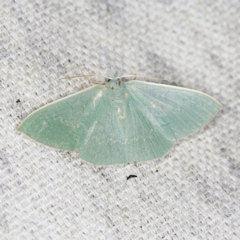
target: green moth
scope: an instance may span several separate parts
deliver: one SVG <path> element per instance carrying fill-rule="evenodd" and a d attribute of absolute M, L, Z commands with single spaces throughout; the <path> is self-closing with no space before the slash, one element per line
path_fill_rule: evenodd
<path fill-rule="evenodd" d="M 164 156 L 176 141 L 195 132 L 207 124 L 222 107 L 220 103 L 213 98 L 201 92 L 174 86 L 138 81 L 137 80 L 125 81 L 121 78 L 109 79 L 102 84 L 95 85 L 70 96 L 61 99 L 52 103 L 48 104 L 29 115 L 17 129 L 36 141 L 51 147 L 59 149 L 78 152 L 81 158 L 96 165 L 102 165 L 117 164 L 136 161 L 137 162 L 155 159 Z"/>

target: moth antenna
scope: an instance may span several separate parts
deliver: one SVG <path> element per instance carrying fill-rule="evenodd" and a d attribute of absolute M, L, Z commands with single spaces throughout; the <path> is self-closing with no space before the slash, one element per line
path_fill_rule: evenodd
<path fill-rule="evenodd" d="M 107 81 L 102 82 L 104 81 L 98 81 L 92 80 L 88 80 L 89 82 L 99 84 L 103 84 Z"/>
<path fill-rule="evenodd" d="M 170 80 L 157 77 L 147 76 L 141 76 L 134 74 L 130 75 L 124 75 L 120 77 L 117 77 L 117 79 L 126 78 L 133 78 L 133 80 L 137 80 L 137 78 L 144 78 L 148 80 L 152 79 L 153 80 L 166 81 L 171 82 Z"/>
<path fill-rule="evenodd" d="M 110 78 L 102 75 L 96 74 L 88 74 L 86 75 L 80 75 L 65 77 L 57 79 L 60 80 L 67 79 L 78 78 L 82 77 L 86 79 L 90 82 L 97 83 L 97 84 L 101 84 L 105 83 L 107 79 L 108 79 Z M 105 79 L 104 83 L 103 81 L 90 80 L 86 78 L 91 77 L 99 77 L 99 76 L 104 78 Z"/>

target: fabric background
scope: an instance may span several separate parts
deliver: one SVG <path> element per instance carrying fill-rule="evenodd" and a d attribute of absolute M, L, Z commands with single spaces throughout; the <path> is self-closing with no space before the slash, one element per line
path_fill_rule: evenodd
<path fill-rule="evenodd" d="M 135 1 L 78 1 L 72 0 L 50 1 L 37 0 L 33 1 L 12 1 L 0 0 L 0 74 L 1 88 L 0 133 L 1 146 L 0 161 L 0 239 L 141 239 L 240 239 L 240 49 L 240 4 L 238 0 L 196 1 L 153 0 Z M 16 131 L 17 127 L 24 118 L 39 107 L 85 88 L 91 85 L 86 79 L 73 79 L 57 80 L 62 77 L 92 73 L 106 75 L 111 77 L 129 74 L 147 75 L 171 79 L 176 85 L 202 91 L 212 96 L 222 103 L 223 109 L 207 126 L 195 134 L 178 142 L 164 158 L 146 162 L 104 167 L 91 165 L 72 153 L 51 149 L 39 144 Z M 137 178 L 125 179 L 131 174 L 137 175 Z"/>

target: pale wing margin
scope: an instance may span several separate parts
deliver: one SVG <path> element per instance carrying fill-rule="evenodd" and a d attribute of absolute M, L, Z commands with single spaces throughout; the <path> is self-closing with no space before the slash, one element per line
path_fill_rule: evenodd
<path fill-rule="evenodd" d="M 147 107 L 148 111 L 141 109 L 151 117 L 151 121 L 167 139 L 174 141 L 193 133 L 209 122 L 222 107 L 220 103 L 213 98 L 203 93 L 188 89 L 159 84 L 140 82 L 142 81 L 129 81 L 127 84 L 128 88 L 132 95 L 137 101 L 141 101 L 143 106 Z"/>

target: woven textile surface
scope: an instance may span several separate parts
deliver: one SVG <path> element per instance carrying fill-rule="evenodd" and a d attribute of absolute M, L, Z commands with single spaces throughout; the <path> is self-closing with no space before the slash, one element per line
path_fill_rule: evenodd
<path fill-rule="evenodd" d="M 76 1 L 72 0 L 52 1 L 14 1 L 0 0 L 0 81 L 1 85 L 0 132 L 0 239 L 79 239 L 83 240 L 128 239 L 228 239 L 235 240 L 240 239 L 240 60 L 240 2 L 236 0 L 196 1 L 173 0 L 113 1 Z M 49 148 L 30 139 L 17 131 L 17 127 L 23 119 L 33 111 L 46 104 L 84 89 L 93 84 L 84 79 L 70 79 L 58 80 L 62 77 L 94 73 L 112 77 L 129 74 L 146 75 L 171 79 L 175 85 L 200 91 L 216 98 L 224 107 L 209 124 L 196 133 L 176 143 L 165 157 L 151 161 L 103 167 L 93 165 L 81 159 L 74 153 Z M 129 175 L 138 176 L 126 180 Z"/>

